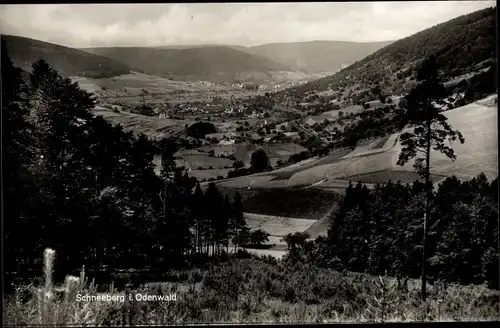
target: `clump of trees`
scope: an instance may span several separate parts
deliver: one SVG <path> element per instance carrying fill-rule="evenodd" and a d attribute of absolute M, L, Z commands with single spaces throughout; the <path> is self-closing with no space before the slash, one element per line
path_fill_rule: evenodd
<path fill-rule="evenodd" d="M 217 131 L 213 123 L 207 122 L 197 122 L 187 127 L 186 132 L 189 137 L 192 137 L 197 139 L 201 139 L 205 138 L 205 135 L 208 134 L 216 133 Z"/>
<path fill-rule="evenodd" d="M 260 148 L 251 154 L 250 167 L 246 168 L 243 162 L 239 160 L 234 162 L 233 165 L 234 170 L 228 171 L 228 178 L 232 178 L 249 175 L 251 174 L 264 172 L 272 169 L 269 158 L 267 154 L 264 149 Z"/>
<path fill-rule="evenodd" d="M 130 110 L 131 113 L 147 116 L 156 116 L 156 115 L 152 107 L 148 105 L 144 104 L 142 104 L 140 105 L 135 107 Z"/>
<path fill-rule="evenodd" d="M 252 172 L 257 173 L 263 172 L 271 169 L 270 161 L 268 156 L 264 149 L 260 148 L 259 148 L 251 154 L 251 157 L 250 168 Z"/>

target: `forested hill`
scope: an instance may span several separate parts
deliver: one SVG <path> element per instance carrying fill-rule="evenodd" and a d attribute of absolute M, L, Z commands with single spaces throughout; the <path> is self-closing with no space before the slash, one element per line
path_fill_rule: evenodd
<path fill-rule="evenodd" d="M 81 76 L 91 78 L 99 78 L 110 77 L 130 73 L 130 68 L 126 65 L 109 58 L 92 54 L 76 49 L 55 44 L 18 36 L 6 35 L 1 35 L 1 38 L 4 42 L 14 64 L 26 71 L 30 71 L 33 63 L 38 60 L 43 59 L 56 69 L 61 75 L 66 77 L 73 76 Z"/>
<path fill-rule="evenodd" d="M 292 71 L 290 67 L 267 58 L 237 50 L 232 48 L 220 46 L 207 46 L 198 48 L 176 49 L 163 49 L 143 47 L 117 47 L 89 48 L 81 49 L 90 53 L 108 57 L 123 63 L 138 71 L 148 74 L 173 77 L 175 79 L 226 81 L 235 80 L 241 73 L 252 71 L 264 73 L 274 71 Z"/>
<path fill-rule="evenodd" d="M 309 91 L 322 91 L 330 88 L 334 89 L 354 87 L 358 89 L 366 89 L 378 84 L 386 94 L 399 94 L 406 91 L 414 85 L 414 71 L 423 58 L 432 54 L 436 55 L 443 77 L 449 79 L 490 66 L 496 65 L 496 6 L 458 17 L 446 22 L 427 29 L 393 43 L 377 51 L 361 60 L 333 75 L 310 82 L 299 87 L 286 90 L 290 94 L 301 95 Z"/>

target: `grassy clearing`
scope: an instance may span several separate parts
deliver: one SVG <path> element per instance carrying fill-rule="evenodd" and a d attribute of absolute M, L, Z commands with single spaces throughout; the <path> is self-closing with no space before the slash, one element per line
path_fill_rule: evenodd
<path fill-rule="evenodd" d="M 414 280 L 403 281 L 389 277 L 376 277 L 348 272 L 340 273 L 336 271 L 302 264 L 287 264 L 268 257 L 260 258 L 240 252 L 238 255 L 218 264 L 213 264 L 204 269 L 195 269 L 170 272 L 165 282 L 144 284 L 129 290 L 115 290 L 112 285 L 106 294 L 124 296 L 124 301 L 76 302 L 76 294 L 98 296 L 96 285 L 87 281 L 84 273 L 79 277 L 67 277 L 64 287 L 59 293 L 55 288 L 46 262 L 45 286 L 19 286 L 14 295 L 5 296 L 4 325 L 49 325 L 56 324 L 71 325 L 154 325 L 204 323 L 304 323 L 368 322 L 465 321 L 486 321 L 498 319 L 499 293 L 489 290 L 482 286 L 466 286 L 437 284 L 428 286 L 428 300 L 423 304 L 420 299 L 419 282 Z M 175 300 L 151 301 L 128 301 L 129 293 L 133 298 L 145 294 L 172 297 L 175 293 Z"/>

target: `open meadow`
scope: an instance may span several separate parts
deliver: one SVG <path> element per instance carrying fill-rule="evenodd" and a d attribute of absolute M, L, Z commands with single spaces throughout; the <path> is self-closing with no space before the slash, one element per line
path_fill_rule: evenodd
<path fill-rule="evenodd" d="M 74 277 L 61 287 L 54 286 L 50 272 L 46 277 L 45 286 L 39 290 L 56 296 L 49 298 L 41 307 L 42 293 L 36 293 L 37 285 L 19 287 L 17 294 L 5 297 L 3 324 L 9 326 L 35 325 L 41 323 L 72 325 L 118 326 L 186 324 L 263 323 L 360 323 L 462 321 L 489 321 L 498 319 L 499 292 L 487 289 L 483 286 L 466 286 L 438 283 L 428 285 L 428 301 L 420 302 L 420 281 L 413 279 L 401 280 L 387 276 L 372 276 L 360 273 L 337 271 L 298 263 L 293 266 L 282 261 L 256 255 L 264 252 L 269 255 L 272 250 L 253 250 L 254 255 L 241 251 L 227 259 L 204 267 L 179 271 L 173 270 L 164 273 L 160 282 L 146 281 L 126 289 L 115 287 L 112 282 L 107 289 L 99 291 L 96 284 L 87 278 L 83 270 L 79 277 Z M 115 299 L 103 302 L 77 301 L 74 295 L 103 296 L 114 295 Z M 151 301 L 141 300 L 143 295 L 163 296 L 161 300 Z M 132 295 L 132 300 L 128 300 L 127 294 Z M 278 257 L 280 251 L 274 251 Z"/>

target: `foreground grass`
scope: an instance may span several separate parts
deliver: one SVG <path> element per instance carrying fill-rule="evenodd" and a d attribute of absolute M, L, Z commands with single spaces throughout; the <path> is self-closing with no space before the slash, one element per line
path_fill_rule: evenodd
<path fill-rule="evenodd" d="M 165 282 L 145 284 L 137 288 L 116 292 L 112 285 L 107 293 L 98 293 L 95 284 L 87 281 L 83 271 L 80 277 L 67 277 L 64 288 L 58 290 L 54 287 L 50 277 L 51 266 L 50 259 L 45 261 L 45 285 L 19 287 L 16 292 L 5 300 L 4 325 L 47 324 L 110 325 L 129 325 L 146 324 L 155 325 L 193 323 L 294 323 L 309 322 L 318 323 L 331 322 L 468 321 L 499 320 L 499 294 L 481 286 L 465 286 L 436 284 L 429 287 L 429 296 L 425 304 L 421 302 L 419 285 L 417 280 L 401 281 L 387 277 L 375 277 L 362 274 L 345 273 L 298 264 L 292 265 L 279 262 L 272 258 L 258 258 L 241 252 L 238 258 L 231 258 L 224 262 L 210 265 L 205 269 L 196 269 L 169 272 Z M 76 294 L 87 295 L 109 294 L 120 295 L 138 294 L 159 295 L 176 295 L 176 301 L 129 301 L 127 296 L 124 301 L 76 302 Z"/>

